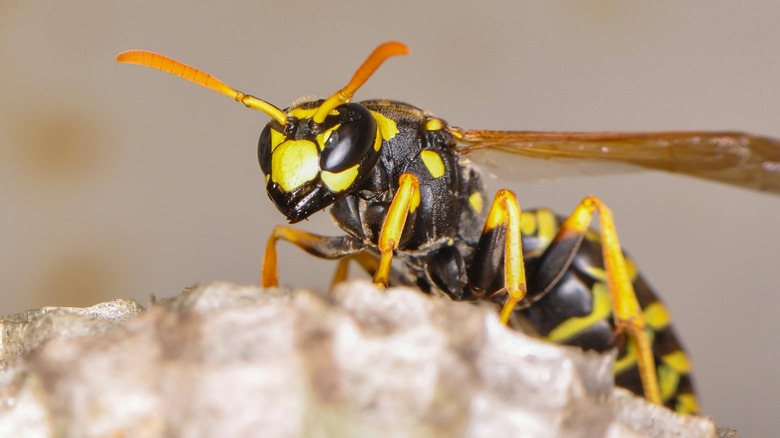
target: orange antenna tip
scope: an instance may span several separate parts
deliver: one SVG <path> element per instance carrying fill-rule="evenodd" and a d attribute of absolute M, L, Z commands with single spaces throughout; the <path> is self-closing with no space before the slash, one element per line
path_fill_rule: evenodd
<path fill-rule="evenodd" d="M 384 61 L 393 56 L 401 55 L 405 55 L 409 53 L 409 48 L 405 44 L 398 42 L 387 42 L 380 45 L 372 52 L 355 73 L 352 78 L 346 86 L 328 98 L 320 107 L 313 117 L 314 123 L 322 123 L 329 112 L 339 105 L 349 102 L 354 94 L 372 75 Z"/>
<path fill-rule="evenodd" d="M 119 53 L 116 57 L 116 62 L 140 65 L 156 69 L 182 78 L 227 96 L 241 103 L 250 108 L 257 109 L 266 113 L 284 126 L 287 121 L 287 117 L 281 110 L 269 103 L 257 98 L 234 89 L 212 75 L 161 54 L 142 50 L 129 50 Z"/>

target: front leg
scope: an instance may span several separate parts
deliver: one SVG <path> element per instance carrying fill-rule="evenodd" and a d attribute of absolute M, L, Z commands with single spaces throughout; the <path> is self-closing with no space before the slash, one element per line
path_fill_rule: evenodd
<path fill-rule="evenodd" d="M 351 236 L 337 236 L 331 237 L 318 235 L 286 226 L 276 226 L 268 239 L 262 265 L 261 282 L 262 287 L 276 287 L 278 283 L 278 266 L 276 246 L 276 242 L 281 239 L 289 242 L 317 257 L 327 259 L 337 259 L 356 254 L 364 250 L 365 246 L 362 242 Z"/>
<path fill-rule="evenodd" d="M 331 284 L 331 288 L 337 284 L 347 280 L 349 267 L 350 260 L 356 262 L 366 272 L 373 277 L 378 267 L 379 259 L 374 254 L 367 252 L 360 252 L 340 259 Z"/>
<path fill-rule="evenodd" d="M 379 236 L 378 245 L 380 256 L 379 264 L 373 279 L 374 283 L 381 286 L 387 286 L 393 252 L 398 246 L 409 213 L 413 213 L 419 205 L 420 197 L 419 182 L 415 176 L 404 172 L 399 179 L 399 188 L 389 207 Z"/>

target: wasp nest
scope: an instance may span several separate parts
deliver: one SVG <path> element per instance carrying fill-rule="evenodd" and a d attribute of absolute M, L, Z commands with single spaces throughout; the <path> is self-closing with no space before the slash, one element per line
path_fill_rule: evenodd
<path fill-rule="evenodd" d="M 389 289 L 382 294 L 367 282 L 345 283 L 327 297 L 306 291 L 268 290 L 224 284 L 188 290 L 173 299 L 154 302 L 142 313 L 134 302 L 113 302 L 87 309 L 46 309 L 3 318 L 2 358 L 3 371 L 0 375 L 0 436 L 147 437 L 151 436 L 388 437 L 465 436 L 593 437 L 600 436 L 712 437 L 718 433 L 711 421 L 698 417 L 683 417 L 612 388 L 613 357 L 548 344 L 500 326 L 494 309 L 428 297 L 410 289 Z"/>

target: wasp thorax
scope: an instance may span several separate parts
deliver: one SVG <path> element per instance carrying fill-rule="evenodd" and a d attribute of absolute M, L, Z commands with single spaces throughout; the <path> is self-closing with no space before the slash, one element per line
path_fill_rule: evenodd
<path fill-rule="evenodd" d="M 330 111 L 321 124 L 314 123 L 312 119 L 322 101 L 304 103 L 286 111 L 288 118 L 284 126 L 275 120 L 268 123 L 260 135 L 258 147 L 258 155 L 260 166 L 266 177 L 268 195 L 279 209 L 292 222 L 299 221 L 324 208 L 359 185 L 370 173 L 377 161 L 382 140 L 377 128 L 377 123 L 371 112 L 362 105 L 354 103 L 343 104 Z"/>

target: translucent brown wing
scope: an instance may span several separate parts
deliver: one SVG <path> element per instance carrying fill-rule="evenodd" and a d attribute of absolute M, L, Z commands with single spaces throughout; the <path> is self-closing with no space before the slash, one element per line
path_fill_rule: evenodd
<path fill-rule="evenodd" d="M 502 151 L 536 159 L 576 162 L 620 163 L 684 174 L 780 195 L 780 140 L 737 132 L 550 132 L 465 130 L 451 127 L 452 132 L 461 139 L 460 152 L 466 154 L 485 149 Z"/>

